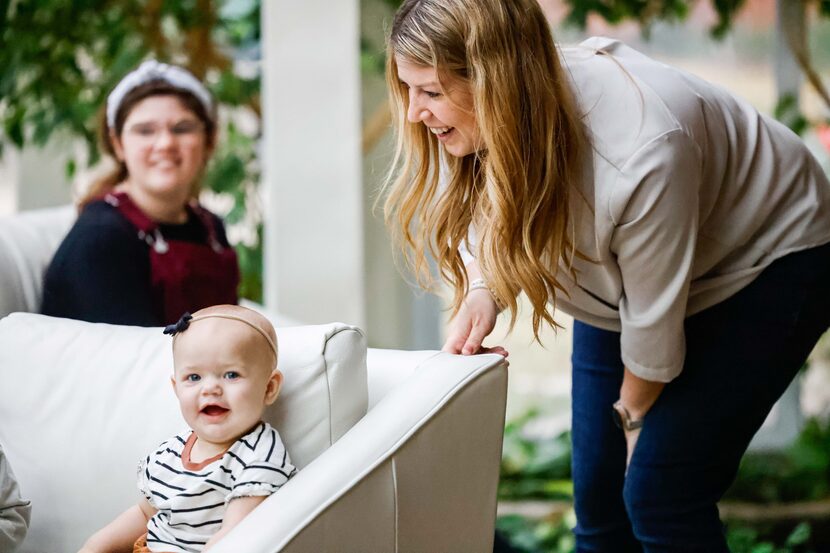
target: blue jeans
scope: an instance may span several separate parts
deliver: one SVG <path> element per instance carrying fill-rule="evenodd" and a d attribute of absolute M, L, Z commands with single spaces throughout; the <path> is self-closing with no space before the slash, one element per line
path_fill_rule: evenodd
<path fill-rule="evenodd" d="M 647 415 L 626 475 L 626 446 L 623 434 L 613 423 L 610 406 L 618 399 L 623 375 L 619 334 L 576 322 L 573 339 L 572 430 L 577 552 L 719 553 L 728 551 L 716 504 L 733 481 L 743 453 L 770 410 L 800 368 L 821 334 L 830 326 L 830 244 L 785 256 L 771 264 L 749 285 L 726 300 L 685 320 L 687 351 L 683 372 L 668 384 Z"/>

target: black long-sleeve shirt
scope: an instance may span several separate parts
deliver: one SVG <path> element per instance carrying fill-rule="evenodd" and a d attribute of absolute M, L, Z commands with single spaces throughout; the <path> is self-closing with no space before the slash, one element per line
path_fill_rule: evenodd
<path fill-rule="evenodd" d="M 141 326 L 161 326 L 163 322 L 163 311 L 154 298 L 151 288 L 149 245 L 138 237 L 136 228 L 112 206 L 104 201 L 96 201 L 86 206 L 58 249 L 45 275 L 43 301 L 41 312 L 46 315 L 96 322 Z M 207 233 L 199 218 L 192 215 L 184 224 L 160 224 L 159 229 L 165 239 L 207 243 Z M 227 240 L 221 221 L 215 217 L 218 240 L 227 247 Z"/>

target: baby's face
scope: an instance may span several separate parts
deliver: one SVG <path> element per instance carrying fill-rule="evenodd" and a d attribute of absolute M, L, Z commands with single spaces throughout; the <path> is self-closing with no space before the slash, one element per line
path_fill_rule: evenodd
<path fill-rule="evenodd" d="M 225 450 L 261 420 L 265 407 L 275 401 L 281 382 L 281 374 L 274 368 L 274 358 L 262 336 L 242 322 L 217 318 L 211 318 L 194 322 L 188 330 L 177 337 L 173 350 L 174 368 L 173 384 L 184 418 L 199 439 L 219 450 Z"/>

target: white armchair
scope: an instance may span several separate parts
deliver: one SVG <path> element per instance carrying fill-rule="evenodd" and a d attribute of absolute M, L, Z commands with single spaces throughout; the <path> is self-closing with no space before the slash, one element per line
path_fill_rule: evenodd
<path fill-rule="evenodd" d="M 73 205 L 36 210 L 0 219 L 0 318 L 15 311 L 32 312 L 39 311 L 42 299 L 42 281 L 45 270 L 59 244 L 76 218 L 76 211 Z"/>
<path fill-rule="evenodd" d="M 300 472 L 278 492 L 263 503 L 215 547 L 216 553 L 331 552 L 486 552 L 492 549 L 507 380 L 507 363 L 498 355 L 459 357 L 432 351 L 367 350 L 361 330 L 335 322 L 329 325 L 278 328 L 285 385 L 279 400 L 266 418 L 279 429 Z M 171 363 L 169 338 L 156 329 L 86 323 L 17 312 L 0 321 L 0 440 L 19 481 L 22 495 L 32 501 L 32 523 L 22 553 L 73 553 L 87 536 L 137 499 L 133 475 L 140 456 L 184 425 L 168 381 Z M 15 304 L 20 288 L 5 287 L 7 275 L 24 273 L 14 264 L 27 263 L 1 250 L 6 244 L 47 261 L 50 254 L 19 247 L 7 221 L 0 221 L 0 307 Z M 35 279 L 38 268 L 26 270 Z M 36 291 L 37 283 L 25 285 Z"/>

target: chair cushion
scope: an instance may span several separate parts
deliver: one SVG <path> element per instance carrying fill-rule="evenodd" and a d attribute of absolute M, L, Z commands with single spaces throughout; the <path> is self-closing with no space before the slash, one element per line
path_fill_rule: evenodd
<path fill-rule="evenodd" d="M 0 300 L 0 318 L 16 311 L 39 312 L 42 300 L 42 282 L 44 273 L 58 246 L 76 218 L 76 210 L 74 206 L 35 210 L 0 219 Z"/>
<path fill-rule="evenodd" d="M 23 496 L 32 501 L 32 525 L 22 553 L 76 551 L 88 536 L 138 499 L 135 483 L 136 462 L 160 442 L 186 427 L 170 384 L 172 359 L 170 339 L 158 329 L 95 324 L 19 312 L 0 320 L 0 441 L 18 478 Z M 284 387 L 276 404 L 267 413 L 265 418 L 279 430 L 295 465 L 301 468 L 323 452 L 367 412 L 366 341 L 360 329 L 339 323 L 277 329 L 280 351 L 279 367 L 284 373 Z"/>

